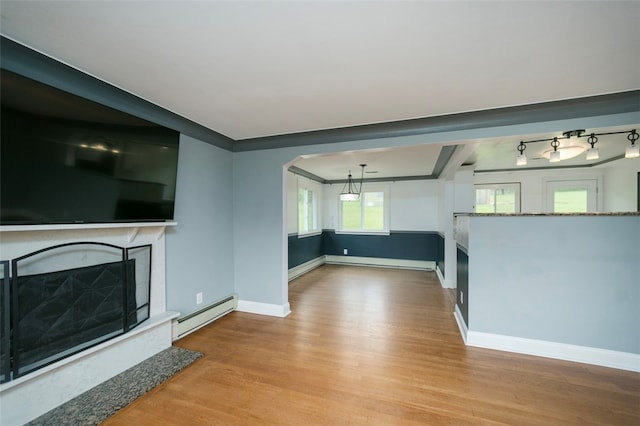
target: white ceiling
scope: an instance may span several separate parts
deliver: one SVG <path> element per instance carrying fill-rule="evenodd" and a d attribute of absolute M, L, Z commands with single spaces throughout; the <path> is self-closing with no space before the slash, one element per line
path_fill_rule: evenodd
<path fill-rule="evenodd" d="M 347 174 L 350 169 L 354 177 L 360 178 L 362 174 L 361 164 L 365 164 L 364 173 L 364 179 L 371 179 L 404 176 L 423 176 L 432 174 L 442 147 L 436 144 L 425 145 L 353 151 L 323 155 L 306 156 L 296 162 L 295 166 L 326 180 L 343 180 L 347 178 Z"/>
<path fill-rule="evenodd" d="M 640 89 L 640 1 L 606 1 L 466 2 L 461 1 L 385 2 L 351 2 L 293 1 L 289 2 L 197 1 L 1 1 L 1 34 L 236 140 L 441 115 Z M 433 149 L 423 153 L 433 162 Z M 479 150 L 476 161 L 488 156 Z"/>
<path fill-rule="evenodd" d="M 521 170 L 554 167 L 570 167 L 589 166 L 622 157 L 629 142 L 627 138 L 630 126 L 586 129 L 583 137 L 566 140 L 561 132 L 533 134 L 491 139 L 467 141 L 458 141 L 447 144 L 457 146 L 459 150 L 464 146 L 468 155 L 453 157 L 451 161 L 458 161 L 453 170 L 462 165 L 473 165 L 476 171 L 500 171 L 517 169 Z M 361 173 L 360 164 L 366 163 L 364 179 L 432 176 L 439 156 L 444 144 L 425 144 L 413 146 L 353 151 L 320 155 L 303 156 L 294 165 L 298 168 L 302 169 L 326 180 L 345 180 L 350 169 L 354 177 L 360 178 Z M 569 146 L 582 148 L 582 153 L 576 157 L 552 164 L 544 154 L 552 149 L 548 140 L 559 136 L 560 151 Z M 600 134 L 594 146 L 598 148 L 600 157 L 598 160 L 586 160 L 586 151 L 590 146 L 586 141 L 591 132 Z M 528 161 L 526 166 L 516 166 L 517 146 L 521 140 L 527 141 L 525 152 Z M 640 168 L 640 158 L 628 161 L 635 161 Z M 599 133 L 619 133 L 605 136 Z M 634 127 L 640 132 L 640 123 Z M 528 142 L 545 139 L 541 142 Z"/>

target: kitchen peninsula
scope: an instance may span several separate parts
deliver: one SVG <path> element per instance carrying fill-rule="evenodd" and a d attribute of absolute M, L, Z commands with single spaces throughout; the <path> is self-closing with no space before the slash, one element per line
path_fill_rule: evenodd
<path fill-rule="evenodd" d="M 455 315 L 466 345 L 483 347 L 562 359 L 636 371 L 640 371 L 640 263 L 640 212 L 622 212 L 617 213 L 554 214 L 544 213 L 503 214 L 460 213 L 455 215 L 455 237 L 457 248 L 457 299 Z"/>

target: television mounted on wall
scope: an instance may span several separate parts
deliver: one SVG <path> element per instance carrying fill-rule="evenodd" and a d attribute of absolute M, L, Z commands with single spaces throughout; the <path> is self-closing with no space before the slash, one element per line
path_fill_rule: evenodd
<path fill-rule="evenodd" d="M 3 69 L 2 74 L 0 164 L 0 224 L 5 225 L 164 221 L 173 220 L 178 158 L 179 132 L 164 127 L 47 85 Z"/>

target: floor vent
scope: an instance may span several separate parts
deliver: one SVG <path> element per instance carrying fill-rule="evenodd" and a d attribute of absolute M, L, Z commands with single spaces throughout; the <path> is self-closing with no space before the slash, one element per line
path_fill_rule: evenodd
<path fill-rule="evenodd" d="M 173 324 L 173 340 L 177 340 L 198 329 L 210 323 L 224 315 L 236 309 L 238 300 L 236 294 L 230 296 L 187 315 L 177 318 Z"/>

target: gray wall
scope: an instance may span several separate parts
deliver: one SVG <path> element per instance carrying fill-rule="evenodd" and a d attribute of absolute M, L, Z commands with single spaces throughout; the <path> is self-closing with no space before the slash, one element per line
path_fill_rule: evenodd
<path fill-rule="evenodd" d="M 422 143 L 443 143 L 474 139 L 556 131 L 560 132 L 569 128 L 585 128 L 627 125 L 637 122 L 639 114 L 626 113 L 577 119 L 465 130 L 449 132 L 433 133 L 415 136 L 383 138 L 337 143 L 233 153 L 234 165 L 234 260 L 235 287 L 241 300 L 280 305 L 288 304 L 286 251 L 287 237 L 285 210 L 286 194 L 284 190 L 285 175 L 284 166 L 304 154 L 339 152 L 360 149 L 415 145 Z"/>
<path fill-rule="evenodd" d="M 285 172 L 283 166 L 288 160 L 277 150 L 243 152 L 234 154 L 234 192 L 233 201 L 234 217 L 233 228 L 234 232 L 233 259 L 236 290 L 241 300 L 276 305 L 286 305 L 288 297 L 285 286 L 286 256 L 286 233 L 284 180 Z"/>
<path fill-rule="evenodd" d="M 181 134 L 179 156 L 175 218 L 177 227 L 167 227 L 166 244 L 167 309 L 178 311 L 183 314 L 192 312 L 206 305 L 234 293 L 233 258 L 233 227 L 232 204 L 233 194 L 232 153 Z M 203 305 L 196 305 L 196 295 L 199 291 L 203 293 Z"/>
<path fill-rule="evenodd" d="M 338 143 L 242 152 L 233 153 L 234 199 L 234 266 L 235 286 L 241 300 L 285 306 L 288 302 L 287 275 L 287 230 L 285 181 L 287 181 L 285 167 L 299 156 L 305 154 L 335 152 L 378 147 L 412 145 L 437 141 L 434 135 L 423 135 L 398 138 L 391 138 Z M 455 132 L 467 138 L 471 136 L 468 131 Z"/>
<path fill-rule="evenodd" d="M 640 250 L 640 216 L 526 216 L 522 217 L 471 217 L 469 227 L 469 331 L 475 331 L 640 354 Z"/>

